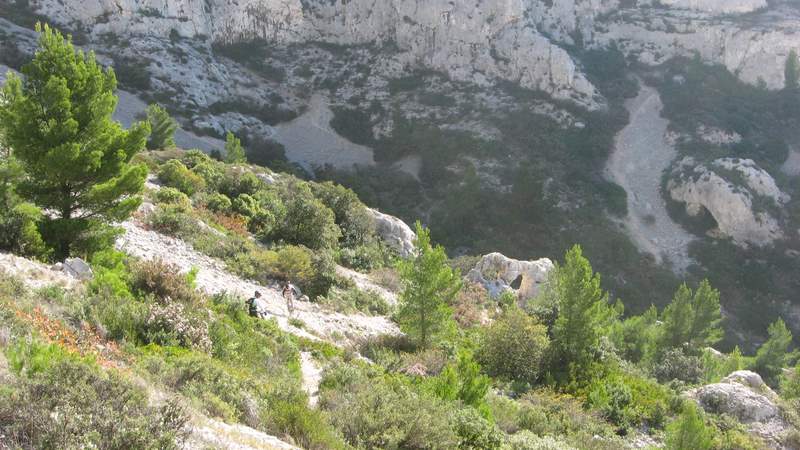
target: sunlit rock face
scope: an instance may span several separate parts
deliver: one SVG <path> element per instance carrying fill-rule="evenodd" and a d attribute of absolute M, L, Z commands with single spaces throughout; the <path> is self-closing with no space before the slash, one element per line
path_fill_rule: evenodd
<path fill-rule="evenodd" d="M 506 257 L 500 253 L 491 253 L 484 256 L 466 276 L 469 281 L 482 284 L 493 297 L 497 297 L 504 292 L 509 291 L 515 293 L 521 301 L 527 300 L 535 297 L 540 291 L 542 284 L 547 280 L 547 276 L 554 267 L 553 263 L 550 259 L 544 258 L 533 261 L 522 261 Z"/>
<path fill-rule="evenodd" d="M 92 34 L 169 36 L 176 33 L 185 37 L 205 36 L 216 42 L 232 42 L 257 38 L 277 43 L 295 43 L 318 41 L 347 45 L 367 44 L 396 49 L 402 62 L 410 67 L 428 68 L 444 72 L 456 80 L 489 82 L 494 78 L 509 80 L 528 88 L 545 91 L 556 98 L 572 100 L 591 109 L 598 106 L 598 93 L 567 52 L 536 31 L 530 9 L 524 1 L 486 1 L 470 3 L 441 0 L 395 0 L 391 1 L 355 0 L 345 4 L 323 0 L 252 0 L 248 1 L 214 0 L 151 1 L 111 0 L 70 1 L 42 0 L 38 3 L 38 11 L 65 24 L 76 23 L 91 25 Z M 542 10 L 540 20 L 554 21 L 557 16 L 569 23 L 565 29 L 573 29 L 578 26 L 574 15 L 583 9 L 574 6 L 549 17 Z"/>
<path fill-rule="evenodd" d="M 718 224 L 718 231 L 725 236 L 731 237 L 735 243 L 744 246 L 752 244 L 758 246 L 768 245 L 784 237 L 779 224 L 766 207 L 779 206 L 789 199 L 779 190 L 771 176 L 749 159 L 736 159 L 726 158 L 715 160 L 710 165 L 698 164 L 690 157 L 682 159 L 673 171 L 667 186 L 669 194 L 673 200 L 684 203 L 688 214 L 695 217 L 705 209 L 711 214 Z"/>

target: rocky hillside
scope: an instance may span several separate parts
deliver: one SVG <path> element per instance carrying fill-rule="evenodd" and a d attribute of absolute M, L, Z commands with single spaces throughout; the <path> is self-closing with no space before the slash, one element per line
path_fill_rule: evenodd
<path fill-rule="evenodd" d="M 799 115 L 782 91 L 787 84 L 787 62 L 800 46 L 800 10 L 789 0 L 627 0 L 481 1 L 474 3 L 435 1 L 219 0 L 143 1 L 4 0 L 0 2 L 0 63 L 17 70 L 36 45 L 32 23 L 44 19 L 72 32 L 76 43 L 97 53 L 102 63 L 114 66 L 124 91 L 117 117 L 128 126 L 151 101 L 166 105 L 184 127 L 178 135 L 180 145 L 211 151 L 220 148 L 226 131 L 238 133 L 263 164 L 298 164 L 304 171 L 351 186 L 371 205 L 411 221 L 421 216 L 453 254 L 484 254 L 497 250 L 520 259 L 557 256 L 579 241 L 610 281 L 612 293 L 642 311 L 652 303 L 664 306 L 680 280 L 711 277 L 722 290 L 733 327 L 743 332 L 738 343 L 765 338 L 766 320 L 755 323 L 749 311 L 763 303 L 771 304 L 768 318 L 798 314 L 792 293 L 800 258 L 797 174 L 792 172 Z M 641 105 L 631 99 L 646 93 L 649 100 Z M 785 109 L 768 107 L 783 98 Z"/>

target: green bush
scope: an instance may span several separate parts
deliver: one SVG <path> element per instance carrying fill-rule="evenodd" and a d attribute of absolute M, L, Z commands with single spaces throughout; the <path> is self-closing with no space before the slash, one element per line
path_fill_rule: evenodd
<path fill-rule="evenodd" d="M 153 295 L 157 300 L 167 303 L 171 300 L 189 305 L 198 305 L 204 300 L 191 284 L 187 275 L 179 273 L 179 269 L 175 266 L 159 260 L 137 262 L 133 267 L 131 285 L 134 291 L 142 295 Z"/>
<path fill-rule="evenodd" d="M 305 184 L 295 183 L 289 187 L 283 198 L 287 198 L 285 219 L 282 224 L 278 226 L 277 237 L 297 245 L 304 245 L 313 250 L 334 249 L 338 248 L 338 240 L 341 233 L 335 222 L 335 217 L 333 212 L 321 202 L 314 197 L 309 187 Z"/>
<path fill-rule="evenodd" d="M 168 161 L 161 166 L 158 175 L 159 179 L 167 186 L 175 188 L 187 195 L 190 196 L 205 189 L 206 185 L 205 180 L 201 177 L 188 169 L 185 165 L 178 160 L 173 159 Z"/>
<path fill-rule="evenodd" d="M 175 205 L 163 205 L 154 212 L 147 216 L 147 222 L 150 227 L 156 231 L 175 236 L 184 238 L 197 234 L 197 220 L 183 207 Z"/>
<path fill-rule="evenodd" d="M 173 205 L 180 208 L 188 211 L 191 207 L 191 202 L 187 195 L 175 188 L 171 187 L 163 187 L 155 192 L 154 197 L 156 201 L 160 203 Z"/>
<path fill-rule="evenodd" d="M 42 258 L 47 256 L 49 252 L 41 235 L 38 228 L 38 223 L 42 216 L 42 211 L 34 205 L 29 203 L 19 203 L 8 210 L 0 211 L 0 249 L 9 251 L 17 255 Z"/>
<path fill-rule="evenodd" d="M 527 430 L 524 430 L 509 437 L 509 445 L 512 450 L 575 450 L 575 448 L 561 441 L 549 436 L 541 437 Z"/>
<path fill-rule="evenodd" d="M 115 371 L 103 372 L 95 365 L 65 354 L 51 346 L 38 346 L 34 343 L 31 349 L 24 350 L 26 371 L 19 371 L 20 375 L 8 388 L 0 391 L 0 432 L 4 437 L 4 442 L 12 447 L 47 449 L 76 448 L 100 448 L 113 449 L 146 448 L 178 449 L 184 439 L 188 417 L 175 403 L 169 402 L 158 408 L 149 406 L 146 392 L 125 379 Z M 30 364 L 38 359 L 34 369 Z"/>
<path fill-rule="evenodd" d="M 356 369 L 339 366 L 326 373 L 321 386 L 320 407 L 328 412 L 333 426 L 340 431 L 349 444 L 361 448 L 397 448 L 436 449 L 457 447 L 459 440 L 449 420 L 450 414 L 445 404 L 440 400 L 418 393 L 398 381 L 383 379 L 379 376 L 370 378 Z"/>
<path fill-rule="evenodd" d="M 662 383 L 677 380 L 691 384 L 697 384 L 703 379 L 704 373 L 704 366 L 703 361 L 699 356 L 688 355 L 681 349 L 669 349 L 653 363 L 652 373 L 655 378 Z"/>
<path fill-rule="evenodd" d="M 505 439 L 503 433 L 499 430 L 489 421 L 472 408 L 457 409 L 453 416 L 452 421 L 459 440 L 458 449 L 481 450 L 487 450 L 504 448 Z"/>
<path fill-rule="evenodd" d="M 514 306 L 505 309 L 501 316 L 485 329 L 477 352 L 476 357 L 488 374 L 514 381 L 532 384 L 536 382 L 542 373 L 542 366 L 549 344 L 546 326 L 540 325 L 536 319 Z"/>
<path fill-rule="evenodd" d="M 327 296 L 318 299 L 317 301 L 321 304 L 343 313 L 351 313 L 358 311 L 371 315 L 388 315 L 391 309 L 390 305 L 386 301 L 381 295 L 376 292 L 368 290 L 363 290 L 354 287 L 344 290 L 334 288 L 329 291 Z"/>
<path fill-rule="evenodd" d="M 190 169 L 192 173 L 196 174 L 203 179 L 208 189 L 213 190 L 219 189 L 224 176 L 224 171 L 217 162 L 213 161 L 209 159 L 208 161 L 200 161 Z"/>
<path fill-rule="evenodd" d="M 587 390 L 586 396 L 588 405 L 600 412 L 605 419 L 617 426 L 622 430 L 643 425 L 654 428 L 662 428 L 673 405 L 673 394 L 665 387 L 652 380 L 618 371 L 613 371 L 602 378 L 594 380 Z"/>
<path fill-rule="evenodd" d="M 219 192 L 224 194 L 233 199 L 243 194 L 253 195 L 266 185 L 253 173 L 239 168 L 227 167 L 221 180 L 219 186 Z"/>
<path fill-rule="evenodd" d="M 144 342 L 153 343 L 164 346 L 180 346 L 193 349 L 207 353 L 212 350 L 212 342 L 209 333 L 207 319 L 200 316 L 205 311 L 187 310 L 182 303 L 171 302 L 164 305 L 156 304 L 150 305 L 149 312 L 143 326 Z"/>
<path fill-rule="evenodd" d="M 230 199 L 223 194 L 219 193 L 214 193 L 209 196 L 206 201 L 206 205 L 208 209 L 214 212 L 219 213 L 226 213 L 230 212 L 232 207 L 232 203 Z"/>

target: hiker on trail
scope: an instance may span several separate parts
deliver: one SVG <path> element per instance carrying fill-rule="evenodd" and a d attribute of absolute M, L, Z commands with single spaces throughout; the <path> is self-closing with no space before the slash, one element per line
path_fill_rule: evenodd
<path fill-rule="evenodd" d="M 286 299 L 289 315 L 293 315 L 294 307 L 293 301 L 295 297 L 301 295 L 299 289 L 289 282 L 283 283 L 282 296 Z"/>
<path fill-rule="evenodd" d="M 264 307 L 263 301 L 261 298 L 261 292 L 256 291 L 253 297 L 247 300 L 246 303 L 248 307 L 248 312 L 251 317 L 259 318 L 263 317 L 265 308 Z"/>

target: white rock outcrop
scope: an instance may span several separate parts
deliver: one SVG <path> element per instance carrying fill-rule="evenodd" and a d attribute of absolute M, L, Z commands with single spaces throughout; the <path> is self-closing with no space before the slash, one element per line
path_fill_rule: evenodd
<path fill-rule="evenodd" d="M 455 2 L 444 0 L 407 0 L 330 2 L 326 0 L 181 0 L 177 1 L 157 0 L 140 1 L 128 0 L 40 0 L 36 3 L 37 11 L 62 24 L 80 23 L 89 26 L 94 36 L 110 33 L 125 36 L 156 36 L 164 38 L 176 34 L 186 37 L 206 36 L 215 42 L 232 42 L 257 38 L 276 44 L 287 44 L 317 41 L 346 45 L 391 44 L 398 50 L 398 60 L 407 67 L 427 68 L 445 72 L 453 79 L 471 82 L 482 77 L 495 77 L 519 83 L 523 87 L 542 90 L 560 99 L 568 99 L 592 108 L 597 107 L 599 95 L 567 52 L 536 31 L 528 5 L 521 1 Z"/>
<path fill-rule="evenodd" d="M 753 372 L 743 370 L 734 372 L 717 383 L 706 385 L 687 391 L 685 395 L 694 400 L 705 410 L 717 414 L 728 414 L 747 426 L 750 431 L 760 436 L 773 448 L 785 449 L 780 440 L 791 427 L 783 418 L 781 411 L 777 403 L 778 397 L 776 393 L 765 384 L 759 375 Z"/>
<path fill-rule="evenodd" d="M 408 257 L 413 254 L 414 246 L 414 242 L 416 235 L 412 229 L 404 222 L 399 218 L 382 213 L 374 209 L 368 208 L 368 212 L 373 218 L 379 237 L 402 257 Z"/>
<path fill-rule="evenodd" d="M 753 12 L 768 6 L 767 0 L 658 0 L 662 5 L 677 9 L 685 9 L 720 14 L 741 14 Z"/>
<path fill-rule="evenodd" d="M 541 286 L 547 279 L 549 273 L 555 266 L 550 259 L 544 258 L 533 261 L 522 261 L 509 258 L 500 253 L 495 252 L 483 256 L 473 269 L 467 273 L 466 278 L 470 281 L 482 284 L 493 298 L 507 291 L 514 292 L 520 300 L 527 300 L 533 298 L 539 293 Z"/>
<path fill-rule="evenodd" d="M 710 168 L 702 164 L 696 164 L 692 158 L 686 157 L 673 170 L 667 188 L 672 199 L 686 204 L 686 210 L 689 215 L 696 216 L 705 208 L 716 220 L 720 233 L 733 239 L 738 245 L 745 246 L 752 244 L 758 246 L 764 246 L 784 237 L 783 233 L 776 219 L 768 211 L 754 211 L 754 198 L 761 197 L 780 203 L 785 196 L 778 190 L 769 174 L 760 169 L 750 160 L 738 160 L 722 159 L 714 161 Z M 746 182 L 746 186 L 736 185 L 721 176 L 724 172 L 719 169 L 739 172 Z"/>

